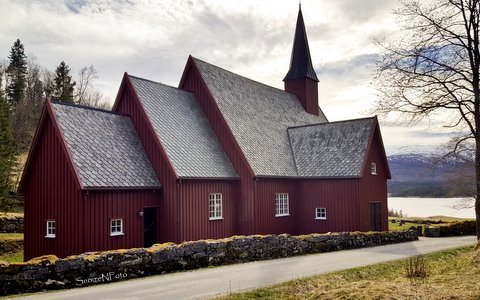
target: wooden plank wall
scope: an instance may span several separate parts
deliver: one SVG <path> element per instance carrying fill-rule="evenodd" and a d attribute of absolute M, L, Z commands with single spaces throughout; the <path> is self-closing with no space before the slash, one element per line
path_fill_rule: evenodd
<path fill-rule="evenodd" d="M 34 257 L 46 254 L 52 254 L 62 257 L 69 254 L 83 252 L 84 233 L 81 229 L 84 223 L 83 209 L 80 194 L 80 188 L 78 184 L 71 165 L 62 148 L 60 139 L 51 118 L 47 113 L 44 126 L 40 136 L 40 142 L 35 152 L 28 177 L 26 183 L 24 207 L 25 219 L 25 242 L 24 259 L 27 260 Z M 46 220 L 56 220 L 56 238 L 46 238 Z"/>

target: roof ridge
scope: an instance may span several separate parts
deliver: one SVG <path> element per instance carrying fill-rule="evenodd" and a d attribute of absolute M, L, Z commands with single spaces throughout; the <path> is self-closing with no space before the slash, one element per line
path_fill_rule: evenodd
<path fill-rule="evenodd" d="M 116 115 L 124 116 L 128 117 L 129 115 L 125 113 L 116 112 L 109 110 L 93 107 L 85 105 L 83 105 L 72 103 L 67 103 L 59 101 L 53 100 L 51 100 L 52 105 L 53 104 L 65 106 L 82 109 L 96 111 L 109 114 Z"/>
<path fill-rule="evenodd" d="M 148 79 L 132 75 L 128 74 L 128 77 L 131 77 L 136 79 L 145 81 L 156 84 L 169 88 L 170 88 L 183 92 L 194 95 L 193 93 L 179 88 L 171 85 L 160 82 L 158 82 Z"/>
<path fill-rule="evenodd" d="M 272 86 L 269 85 L 265 83 L 255 80 L 239 74 L 213 64 L 205 61 L 196 57 L 192 56 L 193 59 L 207 64 L 212 66 L 230 73 L 240 77 L 244 78 L 248 80 L 262 85 L 267 87 L 293 96 L 296 97 L 296 96 L 282 89 Z"/>
<path fill-rule="evenodd" d="M 307 127 L 323 125 L 336 124 L 340 123 L 353 122 L 361 121 L 366 120 L 373 120 L 377 117 L 375 116 L 371 117 L 368 117 L 352 119 L 343 120 L 328 122 L 318 123 L 310 124 L 295 126 L 287 127 L 287 130 L 292 129 Z"/>

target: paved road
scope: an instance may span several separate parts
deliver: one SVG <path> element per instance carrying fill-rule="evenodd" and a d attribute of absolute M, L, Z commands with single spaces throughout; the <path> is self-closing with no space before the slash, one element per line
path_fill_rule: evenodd
<path fill-rule="evenodd" d="M 127 281 L 54 292 L 35 294 L 20 299 L 141 299 L 178 299 L 209 298 L 217 295 L 269 285 L 301 277 L 309 276 L 378 263 L 465 245 L 469 245 L 475 243 L 475 237 L 434 238 L 422 238 L 418 241 L 392 245 L 302 256 L 288 258 L 203 269 L 185 272 L 161 275 Z"/>

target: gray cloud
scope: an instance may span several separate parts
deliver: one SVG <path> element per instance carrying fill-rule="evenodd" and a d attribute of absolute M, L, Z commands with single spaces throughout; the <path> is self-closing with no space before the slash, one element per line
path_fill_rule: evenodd
<path fill-rule="evenodd" d="M 83 6 L 86 5 L 87 1 L 88 0 L 65 0 L 65 5 L 71 12 L 75 13 L 79 13 Z"/>
<path fill-rule="evenodd" d="M 315 68 L 318 76 L 345 78 L 344 76 L 350 77 L 354 77 L 365 78 L 366 73 L 370 73 L 374 71 L 376 63 L 380 57 L 378 53 L 373 53 L 369 54 L 364 54 L 348 58 L 346 60 L 330 62 L 321 64 Z"/>
<path fill-rule="evenodd" d="M 172 85 L 177 85 L 189 54 L 253 79 L 282 89 L 283 85 L 282 79 L 288 69 L 297 13 L 297 4 L 290 1 L 266 0 L 262 1 L 184 0 L 141 1 L 125 0 L 45 0 L 41 1 L 25 0 L 0 0 L 0 17 L 2 24 L 0 31 L 0 61 L 8 56 L 9 49 L 17 38 L 21 38 L 27 53 L 32 53 L 38 58 L 37 63 L 52 70 L 64 59 L 76 74 L 83 66 L 94 65 L 98 72 L 97 86 L 113 101 L 124 72 Z M 371 85 L 378 52 L 372 39 L 389 35 L 392 29 L 388 20 L 394 0 L 380 1 L 355 0 L 329 1 L 303 0 L 302 4 L 312 56 L 320 81 L 319 89 L 320 104 L 331 120 L 343 119 L 363 116 L 362 111 L 369 107 L 374 99 Z M 391 144 L 399 144 L 394 139 Z M 408 143 L 408 138 L 401 142 Z"/>
<path fill-rule="evenodd" d="M 378 16 L 387 14 L 391 12 L 394 8 L 397 2 L 394 0 L 384 0 L 380 1 L 362 0 L 343 0 L 341 1 L 337 1 L 337 7 L 344 17 L 350 24 L 348 25 L 355 25 L 375 20 Z"/>

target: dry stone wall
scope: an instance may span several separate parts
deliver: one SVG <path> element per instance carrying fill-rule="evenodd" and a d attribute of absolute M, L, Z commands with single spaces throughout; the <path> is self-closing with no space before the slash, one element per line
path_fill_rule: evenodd
<path fill-rule="evenodd" d="M 178 244 L 168 243 L 155 245 L 149 248 L 143 248 L 85 253 L 81 255 L 59 259 L 55 256 L 45 256 L 37 258 L 25 263 L 10 264 L 3 262 L 0 266 L 0 294 L 9 294 L 76 287 L 141 277 L 154 274 L 160 274 L 207 267 L 261 260 L 265 260 L 298 255 L 367 247 L 417 240 L 417 233 L 413 231 L 398 231 L 394 232 L 359 232 L 332 234 L 314 234 L 298 236 L 292 236 L 287 234 L 275 235 L 236 236 L 224 239 L 189 242 Z"/>
<path fill-rule="evenodd" d="M 23 239 L 0 239 L 0 256 L 5 254 L 12 253 L 22 250 L 24 246 L 24 242 Z"/>
<path fill-rule="evenodd" d="M 0 233 L 21 233 L 23 232 L 24 220 L 23 216 L 8 216 L 0 215 Z"/>
<path fill-rule="evenodd" d="M 428 225 L 425 226 L 424 235 L 427 237 L 440 237 L 455 236 L 476 235 L 476 222 L 472 220 L 473 221 L 465 221 L 449 223 L 442 224 Z"/>

